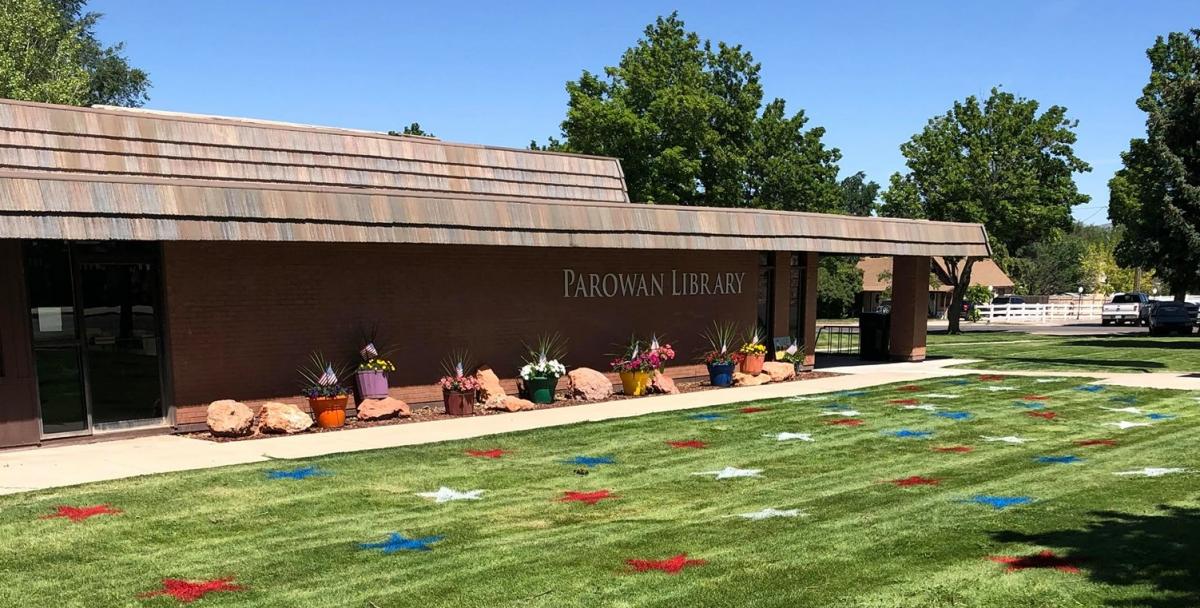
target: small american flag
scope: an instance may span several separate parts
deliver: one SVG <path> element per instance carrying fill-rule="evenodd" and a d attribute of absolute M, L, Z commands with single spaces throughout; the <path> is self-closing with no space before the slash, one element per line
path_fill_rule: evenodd
<path fill-rule="evenodd" d="M 327 364 L 326 370 L 323 373 L 318 380 L 318 384 L 325 386 L 330 386 L 336 384 L 338 380 L 336 375 L 332 368 L 331 364 Z"/>
<path fill-rule="evenodd" d="M 376 358 L 378 355 L 378 351 L 373 343 L 368 343 L 360 350 L 360 354 L 363 359 L 368 360 Z"/>

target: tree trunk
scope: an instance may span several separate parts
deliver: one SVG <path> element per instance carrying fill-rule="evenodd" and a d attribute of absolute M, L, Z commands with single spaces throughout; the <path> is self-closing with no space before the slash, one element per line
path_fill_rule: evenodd
<path fill-rule="evenodd" d="M 948 329 L 949 334 L 961 334 L 960 323 L 965 293 L 970 285 L 971 275 L 976 258 L 968 257 L 963 259 L 955 258 L 945 258 L 948 274 L 953 284 L 952 297 L 949 310 L 947 311 Z M 959 268 L 960 261 L 963 266 Z"/>
<path fill-rule="evenodd" d="M 1186 290 L 1177 290 L 1174 294 L 1174 301 L 1180 303 L 1186 302 L 1186 298 L 1187 292 Z"/>

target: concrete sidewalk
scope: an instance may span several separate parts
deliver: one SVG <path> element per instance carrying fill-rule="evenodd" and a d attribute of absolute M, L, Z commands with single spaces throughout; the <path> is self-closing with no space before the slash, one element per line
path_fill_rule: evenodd
<path fill-rule="evenodd" d="M 1007 371 L 948 368 L 954 365 L 970 365 L 971 359 L 937 359 L 924 362 L 841 366 L 820 369 L 845 375 L 813 380 L 596 403 L 513 414 L 445 420 L 222 443 L 176 436 L 157 436 L 75 445 L 0 452 L 0 495 L 160 473 L 266 461 L 272 459 L 296 459 L 328 454 L 440 442 L 511 432 L 644 415 L 650 413 L 696 409 L 741 402 L 865 388 L 878 385 L 961 375 L 993 374 L 1093 378 L 1096 383 L 1131 387 L 1200 390 L 1200 378 L 1184 374 L 1143 374 L 1075 372 Z"/>
<path fill-rule="evenodd" d="M 306 434 L 235 442 L 219 443 L 177 436 L 155 436 L 76 445 L 0 452 L 0 495 L 160 473 L 266 461 L 270 459 L 294 459 L 337 453 L 440 442 L 502 433 L 643 415 L 651 413 L 695 409 L 741 402 L 856 389 L 896 382 L 910 382 L 936 376 L 956 375 L 968 372 L 921 364 L 894 364 L 873 366 L 841 376 L 802 381 L 596 403 L 510 414 L 374 427 L 337 432 Z"/>

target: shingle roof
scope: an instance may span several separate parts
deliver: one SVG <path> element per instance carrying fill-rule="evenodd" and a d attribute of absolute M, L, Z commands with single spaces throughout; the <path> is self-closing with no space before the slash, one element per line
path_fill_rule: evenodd
<path fill-rule="evenodd" d="M 617 159 L 442 142 L 434 139 L 238 119 L 111 108 L 82 108 L 0 100 L 0 238 L 187 240 L 344 241 L 643 248 L 801 250 L 840 253 L 900 255 L 988 255 L 986 236 L 979 225 L 752 210 L 630 204 Z"/>

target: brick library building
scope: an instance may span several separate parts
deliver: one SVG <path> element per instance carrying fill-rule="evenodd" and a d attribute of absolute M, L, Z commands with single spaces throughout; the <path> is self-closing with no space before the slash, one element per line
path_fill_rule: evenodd
<path fill-rule="evenodd" d="M 299 402 L 297 369 L 313 351 L 353 357 L 366 327 L 374 330 L 398 368 L 389 375 L 392 396 L 414 403 L 438 401 L 439 362 L 455 348 L 465 348 L 504 379 L 515 379 L 524 347 L 538 336 L 556 332 L 568 342 L 567 365 L 606 369 L 615 345 L 633 334 L 668 336 L 680 354 L 667 374 L 682 378 L 704 374 L 695 357 L 704 329 L 717 321 L 764 328 L 773 337 L 794 337 L 814 357 L 817 263 L 820 255 L 886 256 L 893 259 L 890 356 L 898 361 L 924 359 L 930 256 L 989 256 L 986 234 L 980 225 L 741 209 L 639 204 L 629 200 L 619 159 L 450 143 L 423 137 L 120 108 L 83 108 L 0 100 L 0 448 L 34 445 L 83 436 L 192 430 L 203 424 L 208 403 L 220 399 Z"/>

